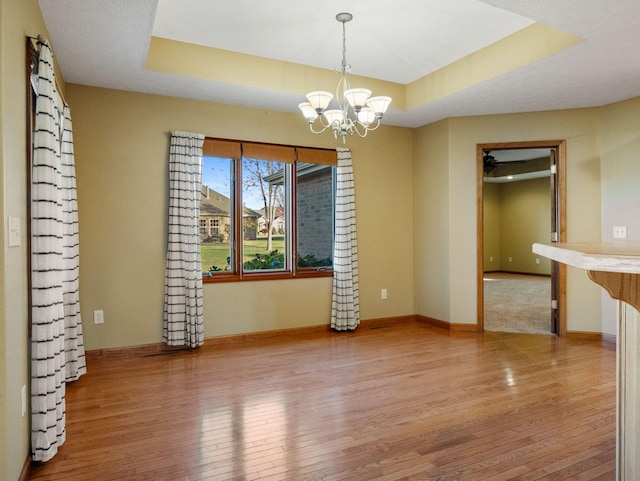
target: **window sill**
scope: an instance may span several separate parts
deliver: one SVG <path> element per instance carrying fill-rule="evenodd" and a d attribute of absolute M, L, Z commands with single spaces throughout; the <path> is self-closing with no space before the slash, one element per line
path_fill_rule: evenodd
<path fill-rule="evenodd" d="M 324 269 L 320 270 L 312 269 L 303 269 L 295 273 L 287 272 L 275 272 L 271 273 L 267 272 L 255 273 L 240 275 L 229 273 L 223 273 L 205 277 L 203 275 L 203 284 L 225 282 L 238 282 L 253 281 L 276 280 L 286 279 L 309 278 L 333 277 L 333 269 Z"/>

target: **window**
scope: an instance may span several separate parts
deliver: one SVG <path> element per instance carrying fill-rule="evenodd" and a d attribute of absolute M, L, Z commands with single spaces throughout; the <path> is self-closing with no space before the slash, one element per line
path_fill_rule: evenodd
<path fill-rule="evenodd" d="M 334 203 L 336 151 L 328 150 L 211 139 L 205 139 L 203 150 L 203 174 L 200 210 L 202 270 L 204 281 L 232 281 L 331 275 L 333 250 Z M 202 235 L 203 220 L 207 233 Z"/>
<path fill-rule="evenodd" d="M 289 167 L 286 162 L 243 157 L 241 179 L 243 205 L 250 207 L 244 215 L 243 224 L 243 238 L 242 247 L 243 271 L 247 272 L 267 270 L 288 270 L 289 265 L 287 261 L 289 251 L 284 230 L 280 233 L 275 229 L 274 221 L 278 215 L 283 216 L 287 210 L 286 192 L 288 185 Z M 256 213 L 258 217 L 252 218 L 251 213 Z"/>
<path fill-rule="evenodd" d="M 296 162 L 296 192 L 297 258 L 298 268 L 332 266 L 333 246 L 333 235 L 327 236 L 328 231 L 333 233 L 334 221 L 334 168 L 327 165 Z"/>

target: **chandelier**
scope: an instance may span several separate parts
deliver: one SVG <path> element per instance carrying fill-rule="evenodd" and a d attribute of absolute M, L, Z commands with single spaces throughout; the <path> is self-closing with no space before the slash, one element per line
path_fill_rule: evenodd
<path fill-rule="evenodd" d="M 342 64 L 335 70 L 342 74 L 338 83 L 335 96 L 329 92 L 323 91 L 317 91 L 311 92 L 306 95 L 308 102 L 300 103 L 299 107 L 308 123 L 312 133 L 319 134 L 331 128 L 336 139 L 340 136 L 345 144 L 347 135 L 357 134 L 361 137 L 365 137 L 369 131 L 377 129 L 392 99 L 386 96 L 371 97 L 371 90 L 363 88 L 350 88 L 347 76 L 351 72 L 351 67 L 346 61 L 346 23 L 352 20 L 353 16 L 349 13 L 340 13 L 336 15 L 336 20 L 342 23 L 342 41 Z M 337 104 L 337 108 L 328 109 L 333 98 Z"/>

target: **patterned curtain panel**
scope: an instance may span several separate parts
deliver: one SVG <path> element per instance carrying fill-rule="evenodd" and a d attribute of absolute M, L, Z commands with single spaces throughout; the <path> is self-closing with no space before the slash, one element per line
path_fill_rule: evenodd
<path fill-rule="evenodd" d="M 185 132 L 173 132 L 171 136 L 169 162 L 169 211 L 168 244 L 164 309 L 163 342 L 172 346 L 184 345 L 194 348 L 204 343 L 202 279 L 199 232 L 199 206 L 201 193 L 202 171 L 202 148 L 204 140 L 204 135 Z"/>
<path fill-rule="evenodd" d="M 78 255 L 78 226 L 73 141 L 70 112 L 57 90 L 50 47 L 46 42 L 40 40 L 33 159 L 31 172 L 32 326 L 32 371 L 31 378 L 32 438 L 33 460 L 46 461 L 54 456 L 66 438 L 65 409 L 65 382 L 78 379 L 86 370 L 78 291 L 79 260 Z"/>
<path fill-rule="evenodd" d="M 358 268 L 355 209 L 354 179 L 351 154 L 349 149 L 337 148 L 338 157 L 335 216 L 334 267 L 331 324 L 332 328 L 339 331 L 354 330 L 360 322 L 359 301 Z"/>
<path fill-rule="evenodd" d="M 80 313 L 79 290 L 79 248 L 78 209 L 75 168 L 72 123 L 69 105 L 65 105 L 63 112 L 64 117 L 61 147 L 61 185 L 63 224 L 63 262 L 66 268 L 62 271 L 63 281 L 63 301 L 65 321 L 65 378 L 67 382 L 76 380 L 86 372 L 85 354 Z"/>

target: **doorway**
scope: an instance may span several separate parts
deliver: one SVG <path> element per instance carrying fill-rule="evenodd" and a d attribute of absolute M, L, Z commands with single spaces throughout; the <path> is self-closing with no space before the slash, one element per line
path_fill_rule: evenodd
<path fill-rule="evenodd" d="M 547 141 L 477 144 L 477 198 L 478 226 L 477 245 L 478 325 L 480 332 L 485 330 L 485 315 L 492 330 L 515 330 L 499 327 L 505 320 L 493 320 L 502 307 L 493 304 L 500 298 L 508 304 L 508 312 L 502 312 L 503 318 L 516 320 L 522 324 L 532 312 L 533 296 L 518 291 L 519 286 L 543 296 L 536 311 L 539 318 L 535 332 L 540 332 L 542 324 L 548 326 L 548 333 L 564 336 L 566 332 L 566 268 L 562 265 L 534 255 L 531 251 L 532 242 L 562 242 L 566 240 L 565 181 L 565 141 Z M 511 207 L 496 207 L 499 198 L 504 198 Z M 492 224 L 496 217 L 504 217 L 502 224 Z M 517 199 L 526 198 L 524 205 L 518 206 Z M 491 231 L 499 225 L 501 235 Z M 519 308 L 517 299 L 528 304 Z"/>

